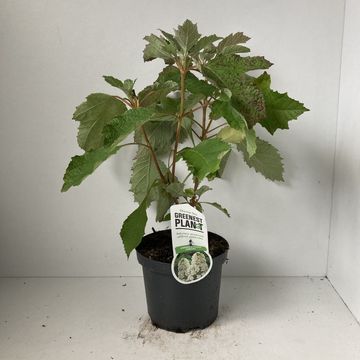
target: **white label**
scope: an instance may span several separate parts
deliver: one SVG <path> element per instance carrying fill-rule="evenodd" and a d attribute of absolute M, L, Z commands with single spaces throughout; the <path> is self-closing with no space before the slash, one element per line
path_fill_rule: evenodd
<path fill-rule="evenodd" d="M 209 252 L 207 227 L 206 223 L 205 216 L 197 210 L 188 204 L 180 204 L 176 205 L 172 205 L 170 209 L 171 221 L 171 230 L 173 250 L 173 260 L 171 265 L 173 277 L 182 284 L 190 284 L 202 280 L 210 271 L 213 263 L 212 258 Z"/>

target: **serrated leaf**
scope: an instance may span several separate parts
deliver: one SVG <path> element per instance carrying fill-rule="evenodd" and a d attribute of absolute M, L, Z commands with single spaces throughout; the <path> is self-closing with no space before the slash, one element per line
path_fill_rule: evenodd
<path fill-rule="evenodd" d="M 207 204 L 212 206 L 224 213 L 227 217 L 230 217 L 230 215 L 227 209 L 221 206 L 221 205 L 216 202 L 201 202 L 201 204 Z"/>
<path fill-rule="evenodd" d="M 143 38 L 149 43 L 145 47 L 143 53 L 143 57 L 144 61 L 150 61 L 159 58 L 163 59 L 167 63 L 172 63 L 174 62 L 173 58 L 176 53 L 176 49 L 175 46 L 164 38 L 152 34 Z"/>
<path fill-rule="evenodd" d="M 150 121 L 143 125 L 149 141 L 157 155 L 167 153 L 170 151 L 172 144 L 175 140 L 176 133 L 175 135 L 176 124 L 174 120 L 173 122 L 167 121 Z M 135 142 L 140 143 L 146 143 L 143 133 L 140 129 L 135 132 Z"/>
<path fill-rule="evenodd" d="M 140 107 L 146 107 L 158 102 L 168 95 L 170 92 L 174 91 L 178 88 L 178 84 L 173 81 L 165 81 L 167 82 L 160 83 L 156 82 L 152 85 L 148 86 L 138 94 L 139 101 Z"/>
<path fill-rule="evenodd" d="M 132 212 L 123 223 L 120 233 L 121 238 L 123 242 L 124 248 L 127 255 L 129 257 L 131 253 L 140 243 L 145 232 L 145 228 L 147 221 L 147 216 L 146 212 L 147 206 L 145 199 L 139 206 L 139 207 Z"/>
<path fill-rule="evenodd" d="M 134 85 L 136 81 L 136 80 L 127 79 L 123 82 L 120 80 L 112 76 L 103 76 L 106 82 L 113 86 L 118 88 L 124 92 L 129 99 L 133 98 L 135 94 L 134 93 Z"/>
<path fill-rule="evenodd" d="M 240 144 L 238 147 L 243 153 L 244 159 L 248 166 L 255 169 L 255 171 L 260 173 L 266 178 L 275 181 L 284 181 L 283 176 L 283 172 L 284 170 L 281 157 L 277 149 L 266 141 L 256 138 L 256 153 L 250 158 L 247 152 L 244 144 Z"/>
<path fill-rule="evenodd" d="M 224 53 L 224 51 L 230 47 L 236 46 L 239 44 L 246 43 L 250 38 L 245 35 L 241 32 L 236 32 L 238 33 L 234 33 L 230 34 L 223 39 L 218 45 L 217 50 L 218 53 Z"/>
<path fill-rule="evenodd" d="M 220 54 L 206 64 L 203 68 L 204 74 L 208 77 L 225 87 L 229 88 L 231 90 L 239 79 L 247 72 L 253 70 L 263 69 L 267 69 L 273 64 L 261 56 L 254 56 L 242 57 L 238 55 L 230 54 L 226 55 Z"/>
<path fill-rule="evenodd" d="M 179 156 L 185 160 L 189 169 L 193 175 L 201 181 L 203 179 L 207 176 L 211 176 L 219 169 L 221 160 L 230 149 L 230 145 L 220 140 L 220 139 L 215 138 L 213 139 L 208 139 L 203 141 L 196 146 L 192 148 L 185 148 L 179 152 Z"/>
<path fill-rule="evenodd" d="M 193 23 L 189 20 L 185 20 L 183 24 L 178 26 L 178 28 L 174 30 L 175 35 L 174 37 L 176 41 L 177 41 L 184 53 L 188 53 L 191 49 L 197 42 L 201 36 L 198 31 L 197 26 L 198 25 Z"/>
<path fill-rule="evenodd" d="M 241 57 L 237 55 L 218 55 L 203 68 L 203 72 L 205 76 L 216 83 L 220 87 L 229 89 L 232 93 L 231 105 L 237 109 L 245 118 L 249 128 L 252 128 L 258 122 L 265 118 L 265 100 L 262 92 L 253 82 L 253 78 L 245 73 L 248 71 L 263 68 L 267 68 L 273 64 L 262 57 Z"/>
<path fill-rule="evenodd" d="M 308 111 L 304 104 L 291 98 L 285 93 L 280 93 L 270 89 L 271 80 L 269 75 L 266 72 L 254 81 L 259 87 L 262 90 L 265 102 L 266 112 L 266 118 L 259 123 L 268 130 L 273 135 L 277 129 L 288 129 L 289 127 L 288 122 L 297 118 L 306 111 Z"/>
<path fill-rule="evenodd" d="M 101 93 L 95 93 L 87 96 L 86 101 L 79 105 L 73 115 L 73 119 L 80 122 L 77 139 L 80 147 L 86 151 L 99 148 L 103 145 L 104 141 L 103 130 L 106 125 L 111 122 L 114 117 L 126 112 L 126 106 L 121 102 L 112 96 Z"/>
<path fill-rule="evenodd" d="M 266 114 L 265 109 L 265 102 L 263 94 L 257 87 L 250 83 L 246 81 L 235 84 L 231 90 L 233 94 L 231 101 L 232 106 L 236 109 L 245 117 L 248 127 L 248 128 L 252 128 L 255 124 L 261 121 L 265 118 Z"/>
<path fill-rule="evenodd" d="M 130 177 L 131 190 L 134 195 L 134 200 L 140 204 L 144 199 L 146 196 L 149 203 L 157 198 L 156 189 L 151 187 L 155 181 L 161 179 L 150 153 L 147 148 L 143 147 L 139 147 L 133 163 L 132 170 L 131 179 Z M 160 169 L 165 176 L 167 169 L 166 165 L 158 158 Z"/>
<path fill-rule="evenodd" d="M 61 191 L 64 192 L 73 186 L 80 185 L 83 180 L 95 170 L 98 166 L 112 155 L 116 153 L 120 149 L 120 145 L 115 147 L 104 147 L 93 150 L 86 152 L 82 155 L 73 156 L 67 168 L 63 178 L 64 182 Z"/>
<path fill-rule="evenodd" d="M 205 36 L 201 37 L 194 47 L 193 47 L 192 51 L 196 53 L 204 49 L 208 49 L 214 47 L 213 43 L 216 41 L 221 39 L 221 37 L 216 36 L 218 35 L 212 34 L 214 35 Z"/>
<path fill-rule="evenodd" d="M 128 110 L 123 114 L 112 119 L 112 120 L 109 124 L 105 126 L 103 131 L 104 137 L 104 145 L 118 144 L 139 127 L 149 121 L 154 112 L 154 110 L 147 108 L 136 108 Z"/>
<path fill-rule="evenodd" d="M 225 48 L 222 52 L 222 54 L 226 55 L 227 54 L 232 54 L 245 53 L 250 52 L 250 49 L 247 47 L 240 45 L 233 45 Z"/>

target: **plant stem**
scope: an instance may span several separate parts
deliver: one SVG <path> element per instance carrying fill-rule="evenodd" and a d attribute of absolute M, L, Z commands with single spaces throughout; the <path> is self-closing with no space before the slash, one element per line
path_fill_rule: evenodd
<path fill-rule="evenodd" d="M 198 135 L 194 129 L 191 129 L 194 134 L 196 135 L 199 140 L 202 140 L 202 138 Z"/>
<path fill-rule="evenodd" d="M 146 142 L 149 149 L 154 162 L 157 170 L 160 176 L 161 180 L 165 183 L 167 182 L 160 168 L 158 160 L 153 148 L 151 144 L 144 128 L 144 126 L 141 126 L 142 131 Z"/>
<path fill-rule="evenodd" d="M 182 122 L 184 116 L 184 112 L 185 90 L 185 80 L 187 71 L 188 70 L 181 67 L 179 70 L 180 70 L 180 109 L 179 111 L 177 124 L 176 135 L 174 150 L 173 154 L 172 173 L 172 182 L 174 182 L 175 178 L 176 158 L 178 147 L 179 142 L 180 138 L 180 134 Z"/>
<path fill-rule="evenodd" d="M 205 141 L 208 128 L 206 126 L 206 121 L 207 109 L 208 103 L 206 99 L 202 105 L 202 133 L 201 137 L 203 141 L 204 139 Z"/>
<path fill-rule="evenodd" d="M 113 97 L 119 100 L 126 105 L 130 107 L 133 107 L 132 103 L 127 99 L 126 98 L 122 98 L 118 96 L 115 96 Z"/>
<path fill-rule="evenodd" d="M 134 143 L 127 143 L 120 146 L 123 147 L 131 145 L 137 145 L 144 146 L 148 148 L 150 147 L 146 144 L 133 142 Z"/>
<path fill-rule="evenodd" d="M 223 124 L 217 126 L 206 132 L 208 133 L 208 134 L 214 131 L 219 128 L 224 126 L 228 124 L 227 123 L 223 123 Z"/>

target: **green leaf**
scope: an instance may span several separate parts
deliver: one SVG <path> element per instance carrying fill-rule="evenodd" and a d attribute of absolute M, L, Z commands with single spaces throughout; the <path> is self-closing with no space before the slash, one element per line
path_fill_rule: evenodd
<path fill-rule="evenodd" d="M 163 154 L 169 152 L 172 144 L 175 140 L 176 132 L 175 134 L 176 124 L 174 120 L 173 122 L 167 121 L 150 121 L 143 125 L 149 141 L 153 148 L 156 154 Z M 135 132 L 135 142 L 140 143 L 146 143 L 143 133 L 140 129 Z"/>
<path fill-rule="evenodd" d="M 227 209 L 223 207 L 219 204 L 216 202 L 201 202 L 201 204 L 207 204 L 212 206 L 221 211 L 228 217 L 230 217 L 230 215 Z"/>
<path fill-rule="evenodd" d="M 246 120 L 242 114 L 235 109 L 229 101 L 225 101 L 215 100 L 213 104 L 212 105 L 212 116 L 214 116 L 218 117 L 219 115 L 223 117 L 228 123 L 232 128 L 240 130 L 247 126 Z"/>
<path fill-rule="evenodd" d="M 247 47 L 240 45 L 233 45 L 225 48 L 222 52 L 222 54 L 232 54 L 245 53 L 250 52 L 250 49 Z"/>
<path fill-rule="evenodd" d="M 218 44 L 217 48 L 217 52 L 220 53 L 224 53 L 229 52 L 229 49 L 234 49 L 234 47 L 239 46 L 238 44 L 246 43 L 250 38 L 245 35 L 241 32 L 236 32 L 238 33 L 231 34 L 226 37 Z"/>
<path fill-rule="evenodd" d="M 191 49 L 197 42 L 201 36 L 198 31 L 197 26 L 197 25 L 193 23 L 189 20 L 185 20 L 183 24 L 178 26 L 178 28 L 174 30 L 175 34 L 175 40 L 177 41 L 184 53 L 188 53 Z"/>
<path fill-rule="evenodd" d="M 228 143 L 237 144 L 241 143 L 243 141 L 245 137 L 245 133 L 243 130 L 235 129 L 229 126 L 225 126 L 227 127 L 222 128 L 217 135 L 217 137 L 224 141 Z"/>
<path fill-rule="evenodd" d="M 189 111 L 202 100 L 204 99 L 204 95 L 202 94 L 189 94 L 186 98 L 184 104 L 184 112 L 188 112 Z"/>
<path fill-rule="evenodd" d="M 286 93 L 280 93 L 270 89 L 271 80 L 269 75 L 266 72 L 254 81 L 259 87 L 262 90 L 265 101 L 266 113 L 266 118 L 259 123 L 273 135 L 277 129 L 288 129 L 289 127 L 288 122 L 297 118 L 306 111 L 310 111 L 302 103 L 289 97 Z"/>
<path fill-rule="evenodd" d="M 244 159 L 248 166 L 255 169 L 255 171 L 260 173 L 266 178 L 271 180 L 284 181 L 283 176 L 284 169 L 281 156 L 276 148 L 267 142 L 256 137 L 256 153 L 250 158 L 247 152 L 243 143 L 238 146 L 239 150 L 243 152 Z"/>
<path fill-rule="evenodd" d="M 246 81 L 236 83 L 231 90 L 233 94 L 231 101 L 232 106 L 238 110 L 245 118 L 248 126 L 248 128 L 252 128 L 256 123 L 261 121 L 266 117 L 265 108 L 265 101 L 262 93 L 256 86 Z"/>
<path fill-rule="evenodd" d="M 67 191 L 70 187 L 79 185 L 85 178 L 89 175 L 103 162 L 119 150 L 120 146 L 115 147 L 104 147 L 86 152 L 82 155 L 73 156 L 67 168 L 63 179 L 64 183 L 61 190 L 63 192 Z"/>
<path fill-rule="evenodd" d="M 205 75 L 213 80 L 220 85 L 229 88 L 232 92 L 232 89 L 236 83 L 247 71 L 261 69 L 267 69 L 273 64 L 267 60 L 263 57 L 258 56 L 250 57 L 242 57 L 234 54 L 226 55 L 220 54 L 210 61 L 203 67 L 203 71 Z"/>
<path fill-rule="evenodd" d="M 248 130 L 247 128 L 245 137 L 246 141 L 246 148 L 250 159 L 254 154 L 255 154 L 257 149 L 256 134 L 254 130 L 252 129 Z"/>
<path fill-rule="evenodd" d="M 221 39 L 221 38 L 214 34 L 213 35 L 205 36 L 201 37 L 194 47 L 193 46 L 192 52 L 196 53 L 204 49 L 210 49 L 214 47 L 213 43 L 216 41 Z"/>
<path fill-rule="evenodd" d="M 139 206 L 139 207 L 132 212 L 123 223 L 120 234 L 123 242 L 125 251 L 129 258 L 131 252 L 139 245 L 145 232 L 145 228 L 147 221 L 146 207 L 147 209 L 146 199 Z"/>
<path fill-rule="evenodd" d="M 224 172 L 229 158 L 231 153 L 231 149 L 221 160 L 219 169 L 216 173 L 216 177 L 220 178 L 222 177 Z"/>
<path fill-rule="evenodd" d="M 165 220 L 164 219 L 164 218 L 167 213 L 169 209 L 174 203 L 174 199 L 163 187 L 159 186 L 157 194 L 158 194 L 157 198 L 156 211 L 156 221 L 160 222 Z"/>
<path fill-rule="evenodd" d="M 139 102 L 141 107 L 146 107 L 158 102 L 168 95 L 171 92 L 178 88 L 178 84 L 173 81 L 165 81 L 167 82 L 160 83 L 156 82 L 152 85 L 148 86 L 138 94 Z"/>
<path fill-rule="evenodd" d="M 196 146 L 192 148 L 185 148 L 179 152 L 179 156 L 185 160 L 189 169 L 195 177 L 196 177 L 201 181 L 204 177 L 213 175 L 219 169 L 221 160 L 230 149 L 230 145 L 220 140 L 220 139 L 215 138 L 202 141 Z"/>
<path fill-rule="evenodd" d="M 272 64 L 263 57 L 241 57 L 237 55 L 218 55 L 205 66 L 202 70 L 205 76 L 216 83 L 221 88 L 228 88 L 232 93 L 231 105 L 239 111 L 245 118 L 249 128 L 253 127 L 257 123 L 265 118 L 265 100 L 262 92 L 253 82 L 253 78 L 246 74 L 247 71 L 270 67 Z"/>
<path fill-rule="evenodd" d="M 78 143 L 81 148 L 87 151 L 101 147 L 104 142 L 103 130 L 106 125 L 111 122 L 114 117 L 126 112 L 126 106 L 121 102 L 112 96 L 101 93 L 95 93 L 90 95 L 89 95 L 83 103 L 77 107 L 73 115 L 73 119 L 80 122 L 77 139 L 78 139 Z"/>
<path fill-rule="evenodd" d="M 154 110 L 147 108 L 137 108 L 128 110 L 123 114 L 112 119 L 112 120 L 109 124 L 105 126 L 103 131 L 104 137 L 104 141 L 105 145 L 118 144 L 139 127 L 149 121 L 154 112 Z"/>
<path fill-rule="evenodd" d="M 195 193 L 200 197 L 206 192 L 212 190 L 212 188 L 206 185 L 202 185 L 199 189 L 197 189 Z"/>
<path fill-rule="evenodd" d="M 150 61 L 159 58 L 163 59 L 167 63 L 172 63 L 174 62 L 173 58 L 176 53 L 176 47 L 171 43 L 163 37 L 159 37 L 153 34 L 143 37 L 149 43 L 145 47 L 143 53 L 143 57 L 144 61 Z"/>
<path fill-rule="evenodd" d="M 156 191 L 158 190 L 154 187 L 152 189 L 152 185 L 155 181 L 161 179 L 150 153 L 147 148 L 143 147 L 139 147 L 132 168 L 132 172 L 130 180 L 131 188 L 130 190 L 134 193 L 134 200 L 140 204 L 147 196 L 148 200 L 148 203 L 155 200 L 157 197 Z M 166 174 L 167 168 L 165 164 L 159 159 L 159 163 L 161 170 L 164 175 Z"/>
<path fill-rule="evenodd" d="M 192 72 L 187 72 L 185 80 L 185 86 L 186 90 L 187 90 L 193 94 L 202 94 L 208 97 L 212 95 L 216 89 L 214 86 L 203 80 L 198 79 Z M 172 66 L 167 66 L 169 67 L 165 67 L 158 77 L 157 82 L 161 82 L 163 83 L 169 81 L 175 81 L 178 85 L 178 90 L 180 87 L 180 72 L 176 67 Z"/>
<path fill-rule="evenodd" d="M 103 76 L 106 82 L 113 86 L 118 88 L 124 92 L 129 99 L 133 98 L 135 94 L 133 89 L 135 84 L 136 80 L 127 79 L 123 82 L 120 80 L 114 77 L 110 76 Z"/>
<path fill-rule="evenodd" d="M 172 183 L 165 185 L 164 186 L 165 191 L 173 197 L 176 198 L 180 197 L 185 195 L 184 188 L 184 183 L 176 182 L 172 182 Z"/>

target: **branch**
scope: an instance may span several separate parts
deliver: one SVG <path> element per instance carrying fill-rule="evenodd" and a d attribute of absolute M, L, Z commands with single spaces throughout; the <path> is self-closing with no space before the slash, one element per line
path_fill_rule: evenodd
<path fill-rule="evenodd" d="M 198 135 L 194 129 L 191 129 L 192 131 L 197 137 L 201 142 L 202 138 Z"/>
<path fill-rule="evenodd" d="M 227 123 L 223 123 L 223 124 L 217 126 L 208 131 L 208 133 L 210 133 L 214 131 L 219 128 L 227 125 Z"/>
<path fill-rule="evenodd" d="M 185 79 L 187 71 L 186 69 L 180 68 L 180 109 L 179 111 L 177 124 L 176 135 L 174 150 L 173 154 L 172 173 L 172 182 L 174 182 L 175 178 L 176 158 L 178 147 L 179 142 L 180 138 L 180 134 L 182 122 L 184 116 L 184 112 L 185 90 Z"/>
<path fill-rule="evenodd" d="M 148 147 L 150 151 L 152 157 L 154 161 L 156 167 L 161 179 L 165 183 L 167 182 L 161 170 L 159 165 L 158 160 L 154 151 L 153 147 L 152 147 L 147 135 L 145 131 L 144 126 L 141 126 L 142 131 Z"/>

